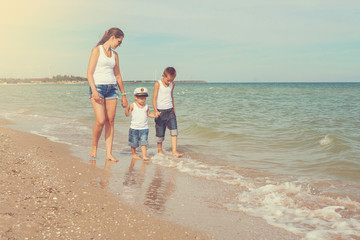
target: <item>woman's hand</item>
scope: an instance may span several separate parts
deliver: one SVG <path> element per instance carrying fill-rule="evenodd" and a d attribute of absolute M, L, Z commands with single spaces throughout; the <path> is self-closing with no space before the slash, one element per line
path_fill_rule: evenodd
<path fill-rule="evenodd" d="M 93 97 L 95 102 L 101 104 L 103 103 L 103 99 L 101 98 L 99 93 L 96 91 L 95 90 L 92 94 L 92 98 Z"/>
<path fill-rule="evenodd" d="M 123 95 L 121 101 L 123 109 L 124 107 L 125 109 L 128 105 L 128 102 L 126 97 L 127 96 Z"/>

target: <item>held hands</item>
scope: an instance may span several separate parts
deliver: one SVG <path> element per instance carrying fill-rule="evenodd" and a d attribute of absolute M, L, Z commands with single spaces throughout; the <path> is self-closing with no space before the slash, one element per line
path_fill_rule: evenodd
<path fill-rule="evenodd" d="M 160 116 L 161 112 L 160 112 L 156 110 L 155 109 L 155 114 L 154 112 L 155 118 L 158 118 Z"/>
<path fill-rule="evenodd" d="M 128 108 L 128 103 L 127 99 L 125 95 L 123 95 L 121 101 L 123 109 L 124 108 Z"/>
<path fill-rule="evenodd" d="M 129 105 L 127 101 L 125 102 L 122 101 L 122 105 L 124 109 L 125 107 L 125 110 L 129 108 Z M 124 105 L 124 103 L 125 103 L 125 104 Z"/>

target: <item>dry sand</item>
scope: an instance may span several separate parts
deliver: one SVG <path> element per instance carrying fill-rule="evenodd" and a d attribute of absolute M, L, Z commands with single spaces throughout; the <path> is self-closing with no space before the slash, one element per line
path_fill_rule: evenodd
<path fill-rule="evenodd" d="M 109 173 L 103 170 L 95 168 L 70 155 L 66 146 L 52 142 L 43 137 L 4 128 L 0 128 L 0 164 L 1 168 L 0 181 L 1 194 L 0 201 L 0 239 L 7 239 L 213 239 L 208 234 L 202 233 L 147 215 L 121 203 L 105 189 L 91 186 L 90 180 L 98 177 L 102 177 Z M 2 119 L 1 124 L 9 123 Z"/>

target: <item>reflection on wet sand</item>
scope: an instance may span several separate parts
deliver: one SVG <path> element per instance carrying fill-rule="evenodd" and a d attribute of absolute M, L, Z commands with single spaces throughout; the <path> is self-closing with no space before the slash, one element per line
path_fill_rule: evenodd
<path fill-rule="evenodd" d="M 134 169 L 135 164 L 138 160 L 142 160 L 133 158 L 131 161 L 129 168 L 127 172 L 124 177 L 124 180 L 123 185 L 130 187 L 130 186 L 137 185 L 140 189 L 144 181 L 145 167 L 150 163 L 143 161 L 140 170 L 138 174 Z"/>
<path fill-rule="evenodd" d="M 175 190 L 175 182 L 174 177 L 170 174 L 166 175 L 163 171 L 160 166 L 151 165 L 151 170 L 146 177 L 145 175 L 145 171 L 147 167 L 151 162 L 142 161 L 141 168 L 137 170 L 135 166 L 137 161 L 141 161 L 143 160 L 133 159 L 132 158 L 129 168 L 125 174 L 123 183 L 124 187 L 124 192 L 123 197 L 129 201 L 134 202 L 138 201 L 139 199 L 143 199 L 143 204 L 148 207 L 152 210 L 155 210 L 157 214 L 162 214 L 165 210 L 165 205 L 171 195 Z M 149 182 L 150 179 L 151 180 L 148 186 L 143 182 Z M 154 172 L 153 176 L 149 175 Z"/>
<path fill-rule="evenodd" d="M 152 209 L 157 211 L 157 213 L 163 213 L 165 209 L 165 204 L 169 198 L 171 194 L 175 191 L 175 180 L 172 175 L 167 178 L 169 179 L 165 179 L 159 166 L 157 166 L 155 170 L 155 174 L 153 179 L 149 186 L 147 191 L 146 194 L 144 204 Z"/>
<path fill-rule="evenodd" d="M 100 177 L 100 179 L 93 179 L 90 181 L 90 185 L 95 186 L 97 186 L 99 184 L 101 188 L 106 188 L 109 184 L 109 176 L 107 175 L 103 175 L 105 176 Z M 110 167 L 114 162 L 109 160 L 105 160 L 104 170 L 109 172 L 110 171 Z M 89 162 L 91 166 L 96 167 L 96 160 L 91 159 Z"/>

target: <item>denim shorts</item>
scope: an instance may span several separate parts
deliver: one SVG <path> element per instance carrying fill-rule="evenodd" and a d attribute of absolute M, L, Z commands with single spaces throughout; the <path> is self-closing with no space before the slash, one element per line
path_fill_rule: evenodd
<path fill-rule="evenodd" d="M 171 109 L 163 110 L 157 110 L 162 113 L 160 115 L 157 119 L 156 117 L 155 120 L 156 126 L 155 124 L 156 132 L 156 141 L 159 143 L 164 141 L 165 133 L 167 127 L 170 131 L 170 135 L 172 136 L 176 136 L 178 135 L 177 124 L 176 116 L 174 111 L 172 107 Z"/>
<path fill-rule="evenodd" d="M 117 99 L 119 98 L 119 92 L 117 84 L 98 84 L 100 85 L 95 85 L 100 97 L 106 100 Z M 92 96 L 92 91 L 90 87 L 89 88 L 90 99 Z"/>
<path fill-rule="evenodd" d="M 130 128 L 129 131 L 129 137 L 128 142 L 129 140 L 129 145 L 132 147 L 147 146 L 148 144 L 148 139 L 149 129 L 138 129 L 140 130 Z"/>

